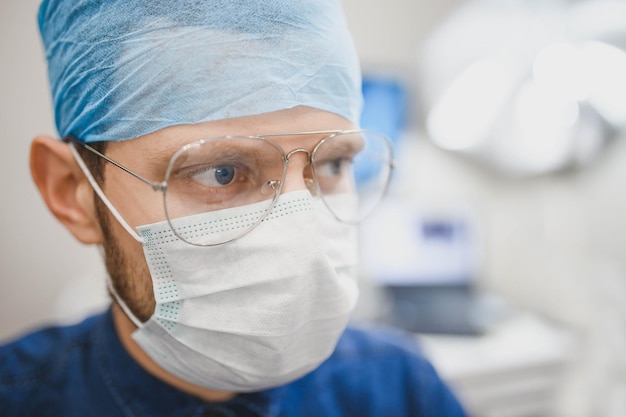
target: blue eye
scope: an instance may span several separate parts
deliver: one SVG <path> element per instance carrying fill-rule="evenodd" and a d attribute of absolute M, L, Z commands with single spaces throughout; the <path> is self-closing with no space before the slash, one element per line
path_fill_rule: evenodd
<path fill-rule="evenodd" d="M 194 166 L 192 172 L 186 173 L 185 176 L 200 184 L 207 187 L 217 188 L 230 185 L 238 174 L 239 169 L 236 166 L 228 164 L 230 165 L 208 165 L 203 167 Z"/>
<path fill-rule="evenodd" d="M 235 168 L 231 166 L 221 166 L 214 169 L 215 180 L 221 185 L 226 185 L 230 183 L 233 179 L 235 174 Z"/>
<path fill-rule="evenodd" d="M 333 175 L 338 175 L 340 174 L 345 161 L 340 159 L 332 161 L 329 163 L 329 167 Z"/>
<path fill-rule="evenodd" d="M 338 158 L 333 160 L 325 161 L 322 163 L 318 163 L 316 167 L 318 175 L 325 177 L 336 177 L 342 174 L 345 169 L 349 166 L 350 162 L 347 158 Z"/>

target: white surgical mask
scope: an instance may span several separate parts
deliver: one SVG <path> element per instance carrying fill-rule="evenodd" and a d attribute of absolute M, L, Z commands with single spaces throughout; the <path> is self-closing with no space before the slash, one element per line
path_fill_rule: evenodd
<path fill-rule="evenodd" d="M 174 235 L 166 221 L 138 227 L 139 233 L 144 240 L 143 247 L 152 278 L 156 305 L 155 312 L 147 322 L 141 324 L 123 304 L 125 312 L 140 326 L 131 336 L 157 364 L 175 376 L 197 385 L 213 389 L 242 392 L 258 390 L 281 385 L 301 377 L 318 366 L 331 355 L 359 295 L 355 278 L 357 258 L 356 227 L 339 223 L 324 207 L 313 207 L 324 203 L 313 199 L 308 191 L 295 191 L 280 196 L 268 217 L 247 235 L 233 242 L 213 247 L 199 247 L 183 242 Z M 218 219 L 234 218 L 256 209 L 253 205 L 207 213 L 178 220 L 190 226 Z"/>

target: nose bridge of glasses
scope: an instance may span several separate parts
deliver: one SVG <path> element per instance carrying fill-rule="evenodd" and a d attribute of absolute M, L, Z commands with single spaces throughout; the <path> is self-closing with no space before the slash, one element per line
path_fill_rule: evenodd
<path fill-rule="evenodd" d="M 311 153 L 309 150 L 302 148 L 298 148 L 290 151 L 286 156 L 286 172 L 285 183 L 283 187 L 283 192 L 294 191 L 296 190 L 309 189 L 314 196 L 317 192 L 313 179 L 311 167 Z M 301 153 L 301 158 L 296 158 L 296 156 L 300 156 Z"/>
<path fill-rule="evenodd" d="M 309 162 L 310 162 L 311 158 L 311 154 L 307 149 L 301 148 L 297 148 L 292 150 L 286 155 L 286 160 L 289 161 L 291 157 L 292 156 L 298 153 L 302 153 L 306 154 L 306 161 Z"/>

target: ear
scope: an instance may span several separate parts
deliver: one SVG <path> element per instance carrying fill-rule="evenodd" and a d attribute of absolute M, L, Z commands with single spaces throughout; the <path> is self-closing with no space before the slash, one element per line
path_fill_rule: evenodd
<path fill-rule="evenodd" d="M 30 153 L 30 168 L 33 179 L 50 211 L 78 240 L 85 244 L 102 243 L 102 235 L 94 204 L 94 192 L 74 158 L 68 144 L 64 142 L 49 136 L 38 136 L 32 141 Z"/>

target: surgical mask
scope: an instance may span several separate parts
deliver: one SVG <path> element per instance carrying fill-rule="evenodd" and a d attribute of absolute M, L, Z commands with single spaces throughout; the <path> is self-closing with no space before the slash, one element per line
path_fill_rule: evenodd
<path fill-rule="evenodd" d="M 329 213 L 320 200 L 314 200 L 309 192 L 305 190 L 282 194 L 267 218 L 245 237 L 220 246 L 202 247 L 190 245 L 177 238 L 166 221 L 137 227 L 139 234 L 144 239 L 143 248 L 152 278 L 156 304 L 155 313 L 142 325 L 126 307 L 125 312 L 139 325 L 132 337 L 157 364 L 172 374 L 191 383 L 208 388 L 228 391 L 245 392 L 278 386 L 301 377 L 321 364 L 333 351 L 357 299 L 358 293 L 355 277 L 357 258 L 356 227 L 340 223 Z M 186 227 L 201 226 L 207 222 L 236 223 L 238 218 L 257 211 L 259 203 L 208 213 L 177 221 L 187 222 Z"/>

